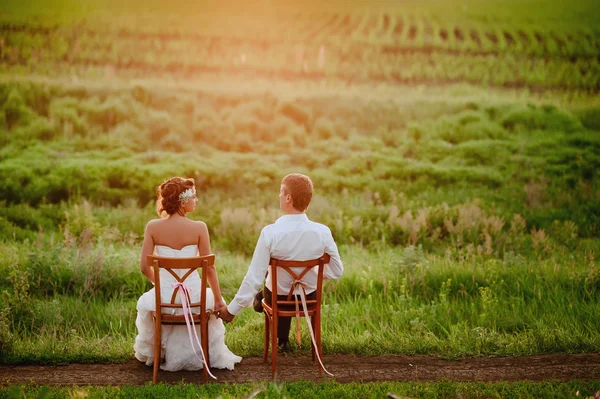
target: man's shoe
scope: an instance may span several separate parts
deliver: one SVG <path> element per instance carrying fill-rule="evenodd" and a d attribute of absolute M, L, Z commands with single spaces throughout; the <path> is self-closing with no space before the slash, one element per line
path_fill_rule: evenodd
<path fill-rule="evenodd" d="M 263 290 L 260 290 L 255 296 L 253 302 L 253 308 L 256 312 L 261 313 L 263 313 L 262 301 L 263 297 Z"/>
<path fill-rule="evenodd" d="M 289 342 L 283 342 L 278 344 L 278 353 L 289 353 L 291 352 L 291 348 L 290 347 Z"/>

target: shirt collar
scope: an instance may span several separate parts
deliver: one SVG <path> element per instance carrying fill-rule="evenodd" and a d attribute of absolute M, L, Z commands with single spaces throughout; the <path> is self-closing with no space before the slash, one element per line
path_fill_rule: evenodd
<path fill-rule="evenodd" d="M 280 216 L 275 223 L 294 222 L 305 221 L 309 221 L 308 216 L 304 213 L 300 214 L 288 214 Z"/>

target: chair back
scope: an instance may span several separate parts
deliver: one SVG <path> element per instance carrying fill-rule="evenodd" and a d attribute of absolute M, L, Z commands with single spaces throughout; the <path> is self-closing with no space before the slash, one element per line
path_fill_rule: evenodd
<path fill-rule="evenodd" d="M 197 358 L 203 362 L 204 381 L 208 382 L 208 375 L 216 379 L 209 370 L 210 364 L 208 349 L 208 316 L 206 310 L 207 267 L 214 265 L 216 255 L 210 255 L 185 258 L 170 258 L 151 255 L 147 256 L 148 264 L 154 268 L 155 284 L 155 297 L 156 309 L 153 313 L 155 320 L 153 383 L 157 383 L 158 379 L 159 362 L 161 350 L 161 324 L 187 324 L 188 332 L 193 351 Z M 187 304 L 176 304 L 175 300 L 180 289 L 187 279 L 198 269 L 201 269 L 200 294 L 200 302 L 190 304 L 189 309 L 190 315 L 187 311 Z M 174 289 L 170 302 L 163 303 L 161 297 L 160 269 L 164 269 L 173 276 L 178 285 Z M 170 315 L 162 313 L 163 308 L 182 308 L 184 315 Z M 200 324 L 202 341 L 195 334 L 195 328 L 190 327 L 190 323 L 195 326 L 194 321 L 199 319 Z M 202 357 L 198 357 L 192 341 L 192 330 L 200 349 Z M 193 316 L 191 310 L 196 307 L 200 307 L 200 314 Z M 174 270 L 182 270 L 188 269 L 181 277 Z M 185 296 L 181 299 L 187 303 L 187 299 L 191 300 L 190 296 Z M 186 289 L 192 287 L 185 285 Z"/>
<path fill-rule="evenodd" d="M 201 278 L 199 290 L 200 294 L 200 302 L 190 304 L 190 308 L 197 307 L 201 308 L 201 314 L 205 314 L 206 308 L 207 268 L 215 264 L 215 254 L 186 258 L 171 258 L 148 255 L 148 264 L 152 265 L 154 269 L 155 283 L 155 292 L 156 308 L 157 318 L 162 312 L 162 308 L 182 308 L 183 305 L 174 302 L 181 287 L 176 287 L 172 295 L 169 303 L 164 303 L 161 298 L 160 269 L 163 269 L 172 275 L 177 282 L 185 284 L 186 279 L 195 271 L 201 268 Z M 190 269 L 181 277 L 174 271 L 175 269 Z"/>
<path fill-rule="evenodd" d="M 301 281 L 304 276 L 315 267 L 318 267 L 317 275 L 316 300 L 306 300 L 308 307 L 316 307 L 318 312 L 320 308 L 322 292 L 324 265 L 330 262 L 330 255 L 324 254 L 316 259 L 304 261 L 282 260 L 271 258 L 270 262 L 272 277 L 272 304 L 273 312 L 276 313 L 280 305 L 286 306 L 295 305 L 297 302 L 291 299 L 294 294 L 294 285 L 287 294 L 286 300 L 279 300 L 277 296 L 285 293 L 278 293 L 278 284 L 277 279 L 278 273 L 278 269 L 288 273 L 294 281 Z"/>

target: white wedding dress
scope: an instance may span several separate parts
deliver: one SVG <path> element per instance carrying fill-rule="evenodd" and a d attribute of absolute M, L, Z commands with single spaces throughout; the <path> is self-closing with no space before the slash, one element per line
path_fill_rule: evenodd
<path fill-rule="evenodd" d="M 165 361 L 160 367 L 164 371 L 195 370 L 202 369 L 203 363 L 198 359 L 201 355 L 196 342 L 194 341 L 198 357 L 194 354 L 188 334 L 187 326 L 183 325 L 170 326 L 165 324 L 162 328 L 162 341 L 161 356 Z M 153 365 L 154 324 L 151 312 L 155 311 L 155 289 L 153 288 L 141 296 L 137 304 L 138 314 L 136 320 L 138 332 L 134 346 L 135 358 L 149 366 Z M 216 368 L 233 370 L 235 364 L 240 362 L 242 358 L 232 353 L 226 345 L 224 341 L 225 328 L 222 320 L 211 314 L 208 324 L 209 336 L 209 350 L 210 368 Z M 155 245 L 155 252 L 157 256 L 177 258 L 198 256 L 198 247 L 194 245 L 189 245 L 179 250 L 173 249 L 167 246 Z M 161 269 L 160 274 L 161 297 L 163 302 L 170 302 L 174 289 L 172 285 L 177 282 L 168 271 Z M 200 301 L 200 276 L 196 271 L 183 282 L 191 289 L 190 300 L 192 304 Z M 214 297 L 211 289 L 207 288 L 206 308 L 210 310 L 214 310 Z M 189 269 L 174 270 L 179 276 L 183 276 Z M 183 314 L 182 309 L 167 309 L 174 314 Z M 200 336 L 200 329 L 198 323 L 195 328 L 199 338 Z M 179 291 L 175 303 L 181 303 Z"/>

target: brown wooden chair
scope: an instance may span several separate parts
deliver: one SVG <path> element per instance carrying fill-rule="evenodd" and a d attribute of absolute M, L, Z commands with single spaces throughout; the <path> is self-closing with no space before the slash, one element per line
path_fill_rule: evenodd
<path fill-rule="evenodd" d="M 210 255 L 187 258 L 169 258 L 150 255 L 147 257 L 149 265 L 153 266 L 155 279 L 155 291 L 156 311 L 152 313 L 155 324 L 154 359 L 153 378 L 153 383 L 156 384 L 158 379 L 158 372 L 161 359 L 161 325 L 186 325 L 186 320 L 184 315 L 172 315 L 163 313 L 163 308 L 179 309 L 183 309 L 183 304 L 174 303 L 180 289 L 178 286 L 174 291 L 169 303 L 162 303 L 161 298 L 160 269 L 164 269 L 170 273 L 179 283 L 184 283 L 187 278 L 197 269 L 201 269 L 200 296 L 200 302 L 190 304 L 190 309 L 197 308 L 200 310 L 192 313 L 192 319 L 195 324 L 200 324 L 201 344 L 202 350 L 206 357 L 205 359 L 206 363 L 203 367 L 204 381 L 208 381 L 209 370 L 206 365 L 210 365 L 208 347 L 208 323 L 209 313 L 206 308 L 207 268 L 215 264 L 215 255 Z M 190 269 L 181 278 L 173 270 L 176 269 Z"/>
<path fill-rule="evenodd" d="M 264 362 L 267 362 L 269 349 L 269 340 L 271 344 L 272 370 L 272 378 L 276 378 L 277 356 L 277 330 L 279 317 L 306 317 L 302 304 L 297 302 L 297 297 L 293 295 L 293 287 L 287 295 L 286 300 L 278 300 L 277 279 L 279 268 L 288 273 L 296 281 L 300 281 L 313 267 L 318 267 L 318 272 L 316 294 L 316 299 L 306 300 L 307 310 L 315 337 L 316 349 L 311 339 L 312 358 L 313 362 L 318 354 L 320 360 L 322 356 L 321 335 L 321 305 L 324 265 L 329 263 L 330 257 L 327 253 L 317 259 L 305 261 L 280 260 L 271 258 L 270 263 L 272 276 L 272 304 L 268 304 L 264 298 L 262 304 L 265 317 L 265 329 Z M 319 376 L 322 376 L 323 368 L 319 360 Z M 291 269 L 296 268 L 299 273 Z"/>

